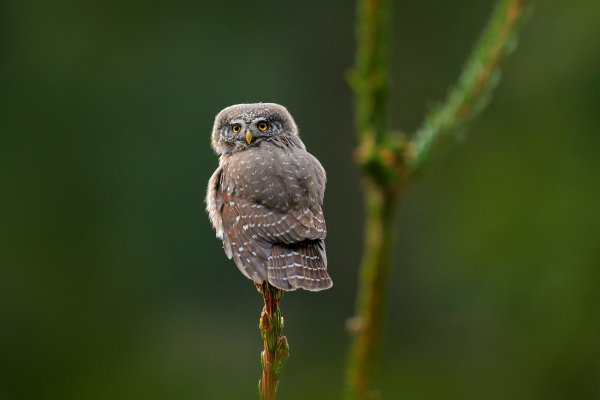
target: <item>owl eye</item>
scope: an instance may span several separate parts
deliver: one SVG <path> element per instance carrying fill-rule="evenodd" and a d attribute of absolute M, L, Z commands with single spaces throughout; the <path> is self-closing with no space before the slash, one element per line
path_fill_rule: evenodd
<path fill-rule="evenodd" d="M 239 133 L 241 130 L 241 125 L 237 123 L 235 124 L 233 124 L 231 129 L 232 129 L 233 134 L 234 133 Z"/>
<path fill-rule="evenodd" d="M 259 130 L 264 132 L 265 131 L 268 129 L 268 124 L 266 122 L 262 121 L 258 123 L 257 126 Z"/>

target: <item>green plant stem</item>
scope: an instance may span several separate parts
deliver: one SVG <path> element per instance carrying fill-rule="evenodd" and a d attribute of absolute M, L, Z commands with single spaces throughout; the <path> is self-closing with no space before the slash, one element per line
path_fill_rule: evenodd
<path fill-rule="evenodd" d="M 279 306 L 283 293 L 283 291 L 272 286 L 266 281 L 262 284 L 256 287 L 262 295 L 264 303 L 264 307 L 259 320 L 259 328 L 263 342 L 263 349 L 261 356 L 262 377 L 259 381 L 259 394 L 261 399 L 266 400 L 275 400 L 281 371 L 289 355 L 289 349 L 287 338 L 281 335 L 284 325 L 284 321 Z"/>
<path fill-rule="evenodd" d="M 382 341 L 385 305 L 397 207 L 412 177 L 419 171 L 431 155 L 431 149 L 445 137 L 457 134 L 483 107 L 497 81 L 500 64 L 514 46 L 516 31 L 523 14 L 525 0 L 499 0 L 493 14 L 455 87 L 444 104 L 426 118 L 422 128 L 418 130 L 411 142 L 389 131 L 387 117 L 387 95 L 388 91 L 387 56 L 390 10 L 389 0 L 358 0 L 357 19 L 357 51 L 354 69 L 348 77 L 355 96 L 356 125 L 359 141 L 356 157 L 364 175 L 365 207 L 366 212 L 364 246 L 359 276 L 356 316 L 349 320 L 349 330 L 354 334 L 347 365 L 346 396 L 347 400 L 364 400 L 380 398 L 374 384 Z"/>
<path fill-rule="evenodd" d="M 389 33 L 389 16 L 390 0 L 359 0 L 357 13 L 358 17 L 357 24 L 357 40 L 358 44 L 354 70 L 350 72 L 349 80 L 355 92 L 355 121 L 360 136 L 372 136 L 375 142 L 380 143 L 387 134 L 387 103 L 388 93 L 387 56 Z"/>
<path fill-rule="evenodd" d="M 517 31 L 524 17 L 525 6 L 526 0 L 499 0 L 486 27 L 482 33 L 478 42 L 467 61 L 455 87 L 450 91 L 444 103 L 428 115 L 420 129 L 415 134 L 412 143 L 412 151 L 409 155 L 408 163 L 412 173 L 419 172 L 430 157 L 431 150 L 447 138 L 453 136 L 458 136 L 464 129 L 467 123 L 482 111 L 489 102 L 493 89 L 498 85 L 502 62 L 511 51 L 516 47 Z"/>
<path fill-rule="evenodd" d="M 357 6 L 357 50 L 354 70 L 350 73 L 349 80 L 355 94 L 356 125 L 360 143 L 357 157 L 366 178 L 365 193 L 366 224 L 365 229 L 365 245 L 360 269 L 356 316 L 350 320 L 349 328 L 354 335 L 346 372 L 346 397 L 353 400 L 367 399 L 376 367 L 381 336 L 389 259 L 393 238 L 393 227 L 396 199 L 395 192 L 389 184 L 395 174 L 386 173 L 386 169 L 393 168 L 396 152 L 385 148 L 388 136 L 387 105 L 388 97 L 387 54 L 389 34 L 390 0 L 359 0 Z"/>
<path fill-rule="evenodd" d="M 367 184 L 365 198 L 367 215 L 364 240 L 365 244 L 364 252 L 360 268 L 360 283 L 357 308 L 357 316 L 350 321 L 349 328 L 351 332 L 355 334 L 349 361 L 347 375 L 347 398 L 352 399 L 370 399 L 376 397 L 372 387 L 377 367 L 381 344 L 386 296 L 388 285 L 388 274 L 391 252 L 394 241 L 394 225 L 397 201 L 395 196 L 383 191 L 375 185 Z"/>

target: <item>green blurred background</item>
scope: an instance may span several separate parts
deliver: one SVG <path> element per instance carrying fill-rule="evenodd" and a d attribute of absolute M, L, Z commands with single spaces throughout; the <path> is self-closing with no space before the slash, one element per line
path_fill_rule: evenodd
<path fill-rule="evenodd" d="M 1 86 L 0 191 L 0 400 L 83 399 L 257 399 L 260 341 L 257 325 L 262 300 L 250 282 L 227 260 L 210 227 L 203 205 L 206 182 L 218 163 L 208 144 L 214 115 L 225 106 L 241 102 L 272 101 L 286 105 L 295 117 L 308 148 L 324 164 L 329 176 L 325 207 L 329 231 L 327 246 L 334 289 L 318 294 L 298 292 L 285 296 L 283 306 L 292 353 L 279 387 L 282 400 L 340 398 L 348 339 L 343 322 L 352 315 L 361 240 L 362 208 L 359 175 L 350 158 L 354 147 L 352 96 L 343 78 L 353 61 L 353 2 L 131 1 L 3 1 L 0 6 Z M 413 186 L 403 206 L 396 250 L 380 384 L 386 399 L 600 399 L 600 68 L 599 3 L 593 0 L 538 1 L 489 109 L 470 128 L 469 138 L 432 163 L 426 174 Z M 414 132 L 431 106 L 444 97 L 492 10 L 493 1 L 467 0 L 396 2 L 393 23 L 391 116 L 395 127 Z"/>

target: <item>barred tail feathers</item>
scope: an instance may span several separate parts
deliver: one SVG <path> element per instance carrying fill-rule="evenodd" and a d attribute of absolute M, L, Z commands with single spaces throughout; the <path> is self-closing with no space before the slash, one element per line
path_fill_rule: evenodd
<path fill-rule="evenodd" d="M 332 281 L 327 272 L 327 260 L 325 254 L 324 242 L 321 240 L 312 240 L 288 245 L 280 244 L 273 246 L 272 253 L 267 262 L 268 270 L 268 280 L 272 285 L 281 289 L 290 291 L 299 288 L 312 291 L 318 291 L 327 289 L 332 286 Z"/>

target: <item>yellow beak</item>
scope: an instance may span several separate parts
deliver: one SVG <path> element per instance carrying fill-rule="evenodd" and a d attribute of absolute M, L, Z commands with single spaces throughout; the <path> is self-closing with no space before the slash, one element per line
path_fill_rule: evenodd
<path fill-rule="evenodd" d="M 247 130 L 245 135 L 246 141 L 249 145 L 252 141 L 253 139 L 252 132 L 251 134 L 250 130 Z"/>

